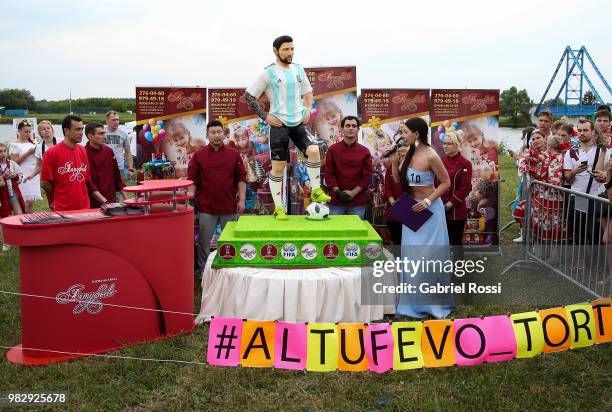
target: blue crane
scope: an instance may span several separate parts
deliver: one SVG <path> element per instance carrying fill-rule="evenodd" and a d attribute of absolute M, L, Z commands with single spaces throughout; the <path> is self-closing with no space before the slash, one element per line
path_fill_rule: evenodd
<path fill-rule="evenodd" d="M 570 46 L 566 46 L 553 75 L 535 111 L 536 116 L 542 110 L 547 109 L 551 110 L 554 116 L 589 116 L 596 110 L 597 105 L 604 104 L 605 100 L 601 96 L 589 77 L 585 70 L 585 57 L 592 67 L 595 73 L 610 95 L 612 95 L 612 90 L 584 45 L 578 50 L 573 50 Z M 564 91 L 563 101 L 563 105 L 559 106 L 545 107 L 544 102 L 552 86 L 554 81 L 565 61 L 565 77 L 561 86 L 555 96 L 554 101 L 558 100 Z M 595 99 L 595 104 L 587 105 L 583 104 L 585 91 L 583 86 L 586 81 Z"/>

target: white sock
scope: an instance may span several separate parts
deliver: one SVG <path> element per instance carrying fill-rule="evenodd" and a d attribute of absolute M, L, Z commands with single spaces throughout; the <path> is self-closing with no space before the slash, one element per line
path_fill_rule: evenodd
<path fill-rule="evenodd" d="M 314 162 L 306 161 L 307 171 L 309 178 L 312 191 L 320 187 L 320 170 L 321 166 L 320 162 Z"/>
<path fill-rule="evenodd" d="M 271 174 L 269 176 L 269 184 L 271 195 L 276 209 L 278 207 L 283 207 L 282 197 L 281 193 L 282 193 L 283 176 L 278 177 Z"/>

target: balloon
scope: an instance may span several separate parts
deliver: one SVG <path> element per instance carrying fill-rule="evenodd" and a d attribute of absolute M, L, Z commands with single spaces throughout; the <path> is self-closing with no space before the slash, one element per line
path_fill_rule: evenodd
<path fill-rule="evenodd" d="M 151 128 L 149 124 L 147 123 L 146 122 L 143 126 L 143 129 L 145 132 L 150 130 Z"/>
<path fill-rule="evenodd" d="M 451 126 L 455 129 L 455 130 L 459 128 L 459 126 L 458 122 L 453 122 Z"/>
<path fill-rule="evenodd" d="M 439 136 L 439 140 L 443 143 L 444 143 L 445 137 L 445 133 L 441 133 Z"/>
<path fill-rule="evenodd" d="M 437 132 L 444 133 L 445 131 L 445 127 L 441 125 L 439 125 L 437 130 L 439 131 Z"/>
<path fill-rule="evenodd" d="M 164 121 L 160 120 L 161 121 L 157 121 L 157 125 L 161 128 L 165 127 L 164 126 Z"/>
<path fill-rule="evenodd" d="M 452 132 L 456 130 L 454 127 L 451 127 L 447 129 L 447 132 Z"/>
<path fill-rule="evenodd" d="M 451 122 L 449 120 L 445 120 L 443 123 L 444 126 L 447 127 L 447 128 L 451 126 Z"/>
<path fill-rule="evenodd" d="M 163 139 L 165 137 L 166 133 L 165 129 L 161 129 L 158 133 L 158 137 L 161 139 Z"/>
<path fill-rule="evenodd" d="M 156 123 L 155 119 L 150 119 L 148 122 L 149 125 L 152 126 L 156 125 Z"/>
<path fill-rule="evenodd" d="M 145 133 L 145 137 L 147 141 L 152 142 L 153 140 L 153 136 L 151 132 L 149 131 Z"/>
<path fill-rule="evenodd" d="M 160 132 L 158 131 L 162 128 L 158 125 L 155 125 L 153 128 L 153 130 L 156 132 Z"/>

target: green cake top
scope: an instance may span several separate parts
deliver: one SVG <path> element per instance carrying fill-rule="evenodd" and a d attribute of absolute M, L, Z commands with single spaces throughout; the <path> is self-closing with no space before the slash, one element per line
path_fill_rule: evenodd
<path fill-rule="evenodd" d="M 378 238 L 377 234 L 367 221 L 363 221 L 356 215 L 335 215 L 326 220 L 320 221 L 308 220 L 302 215 L 291 215 L 287 221 L 278 221 L 271 216 L 241 216 L 232 228 L 231 233 L 223 232 L 236 240 L 243 239 L 339 239 L 358 239 L 369 238 L 373 235 Z"/>

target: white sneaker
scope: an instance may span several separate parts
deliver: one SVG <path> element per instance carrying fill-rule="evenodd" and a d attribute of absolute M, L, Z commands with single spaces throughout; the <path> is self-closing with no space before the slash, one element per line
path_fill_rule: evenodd
<path fill-rule="evenodd" d="M 517 243 L 521 243 L 523 242 L 523 238 L 521 234 L 520 236 L 514 239 L 513 238 L 513 242 Z"/>

